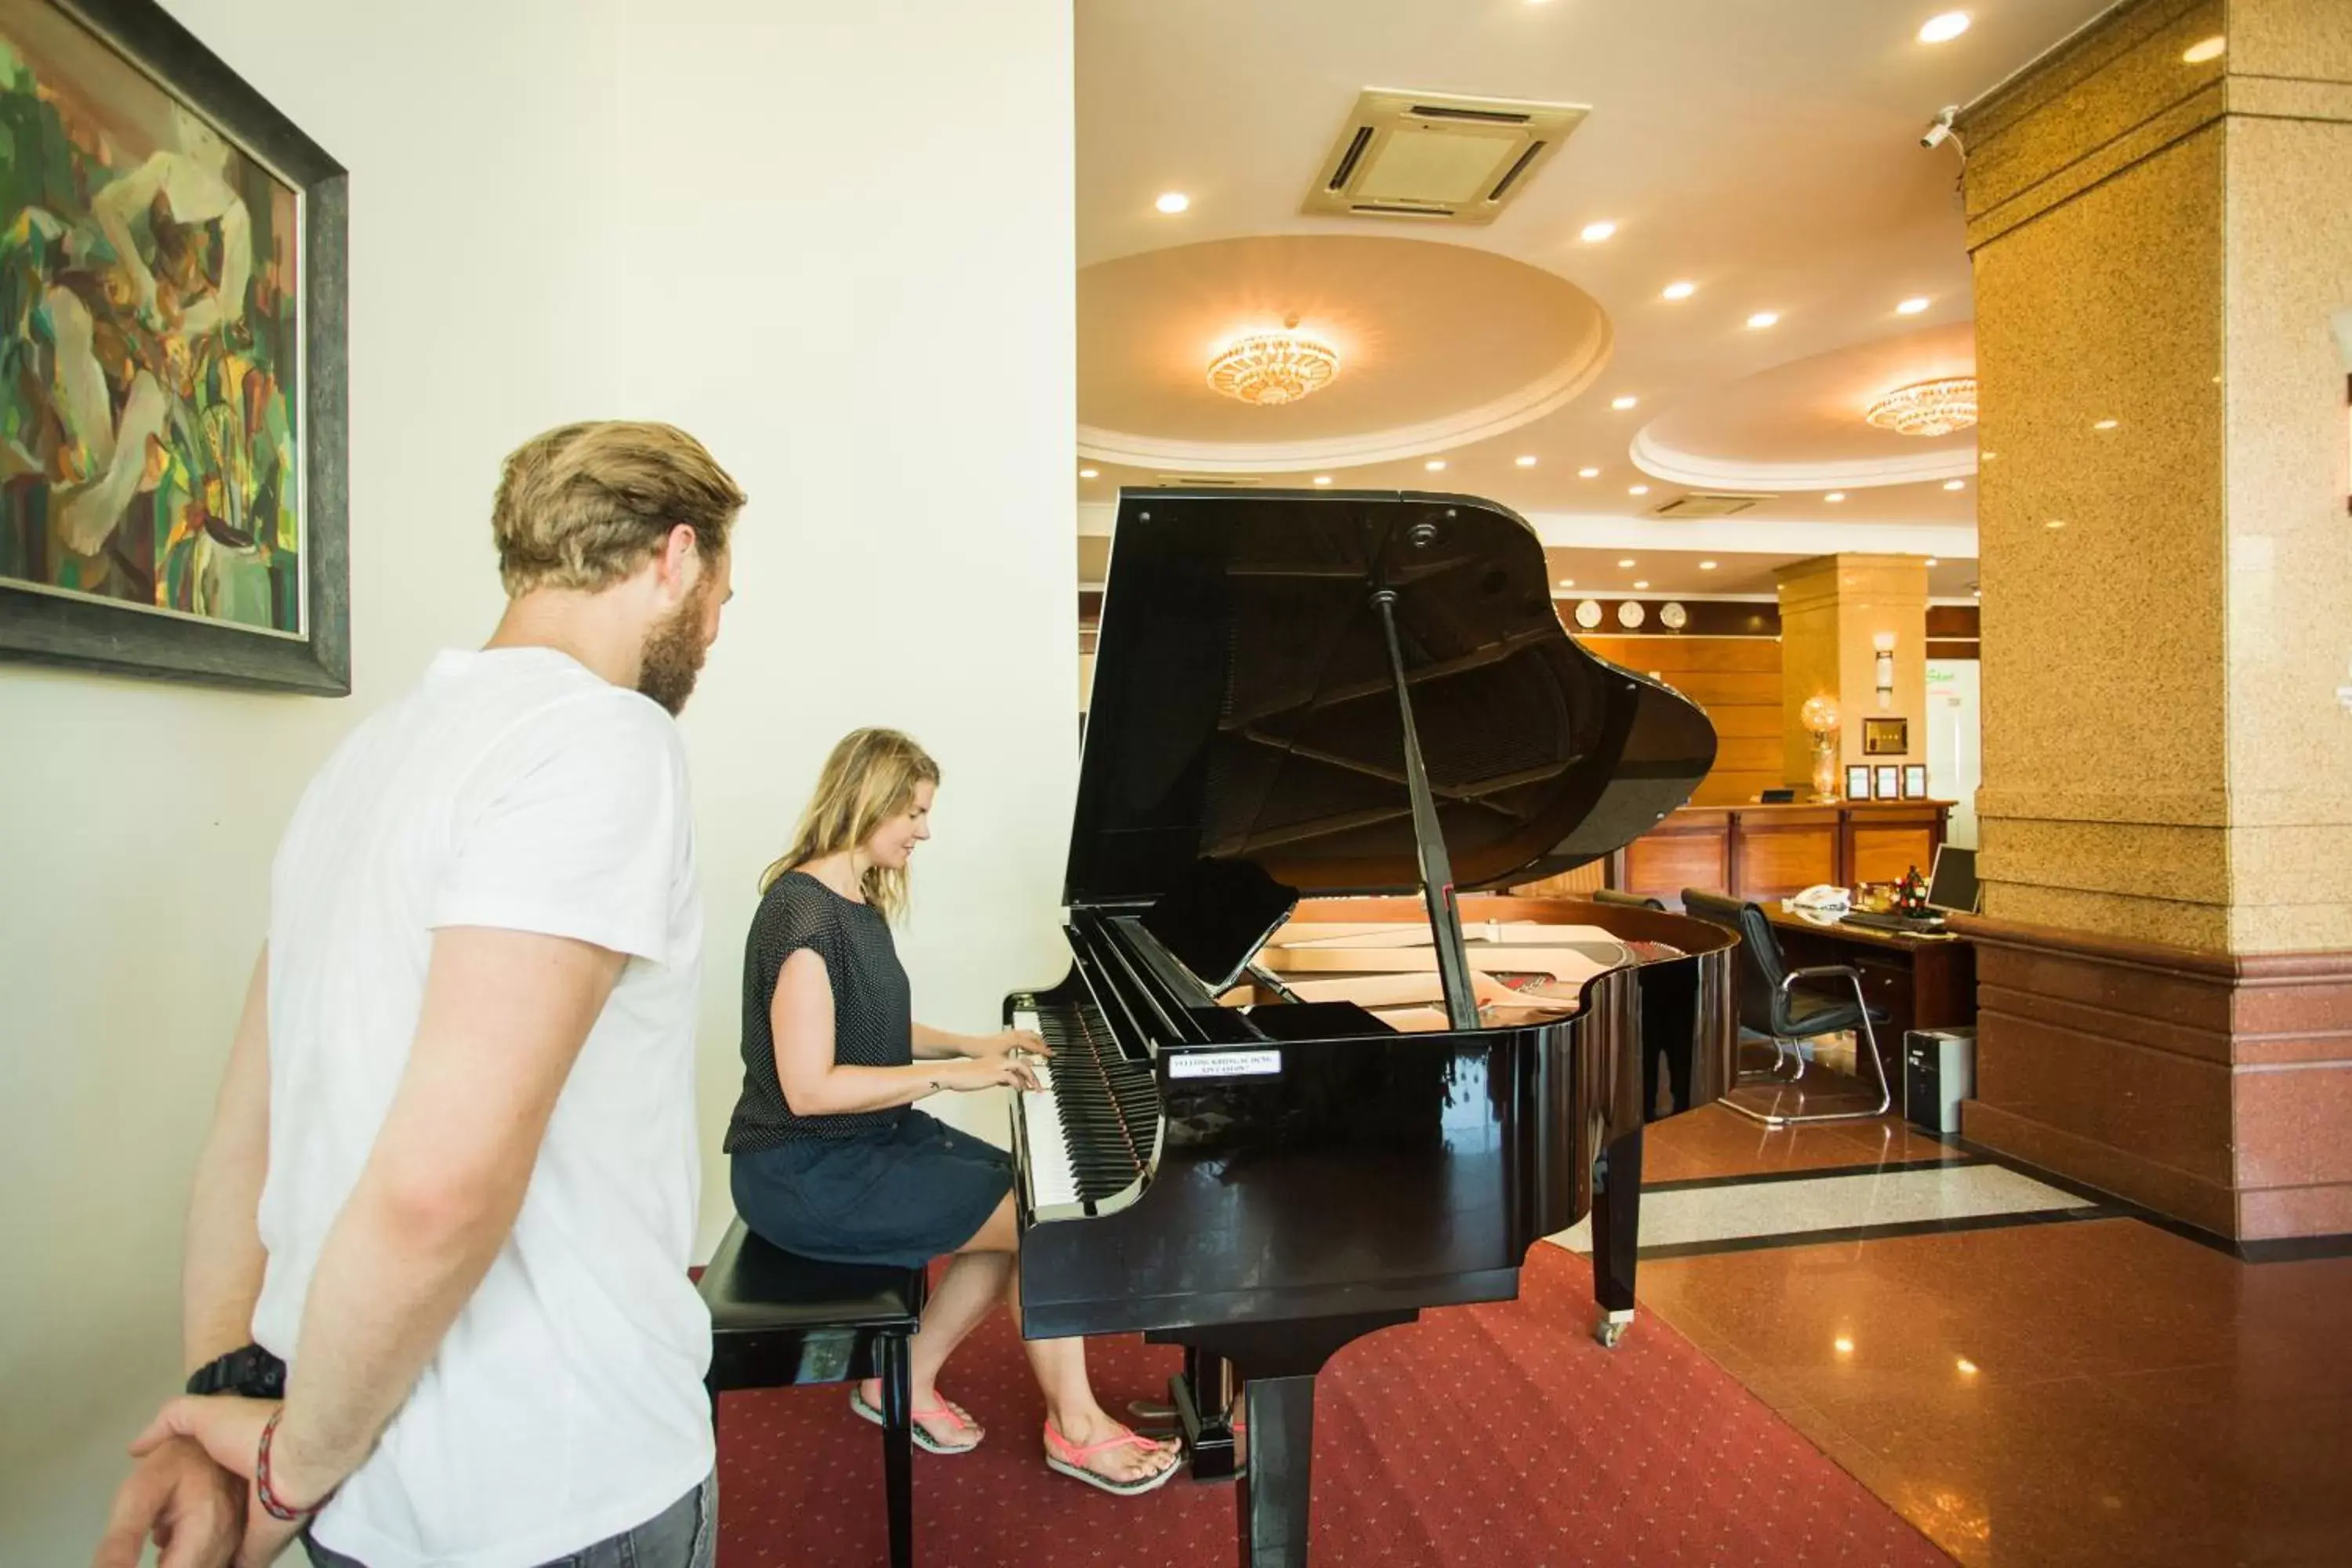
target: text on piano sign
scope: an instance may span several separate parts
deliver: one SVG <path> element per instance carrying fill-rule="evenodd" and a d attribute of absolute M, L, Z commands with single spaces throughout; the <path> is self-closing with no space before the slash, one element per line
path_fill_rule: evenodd
<path fill-rule="evenodd" d="M 1206 1079 L 1279 1075 L 1282 1069 L 1281 1051 L 1267 1049 L 1185 1054 L 1177 1056 L 1168 1065 L 1171 1079 Z"/>

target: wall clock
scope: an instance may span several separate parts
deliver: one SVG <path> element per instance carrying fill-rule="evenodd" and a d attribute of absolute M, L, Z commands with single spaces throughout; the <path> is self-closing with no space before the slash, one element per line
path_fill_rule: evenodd
<path fill-rule="evenodd" d="M 1642 605 L 1638 601 L 1625 600 L 1618 605 L 1617 617 L 1621 626 L 1630 631 L 1637 628 L 1643 625 L 1645 613 Z"/>
<path fill-rule="evenodd" d="M 1589 630 L 1601 626 L 1603 615 L 1601 605 L 1594 600 L 1589 598 L 1580 602 L 1575 607 L 1574 616 L 1578 626 Z"/>
<path fill-rule="evenodd" d="M 1687 625 L 1688 616 L 1685 606 L 1679 603 L 1669 601 L 1661 606 L 1659 613 L 1659 623 L 1670 631 L 1680 631 Z"/>

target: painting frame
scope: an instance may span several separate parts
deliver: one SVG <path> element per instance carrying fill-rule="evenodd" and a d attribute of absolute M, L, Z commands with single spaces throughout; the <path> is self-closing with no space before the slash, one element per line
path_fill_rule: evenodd
<path fill-rule="evenodd" d="M 1864 756 L 1900 756 L 1909 752 L 1906 717 L 1864 717 L 1863 721 Z"/>
<path fill-rule="evenodd" d="M 1873 798 L 1871 767 L 1865 763 L 1850 763 L 1845 766 L 1845 791 L 1847 799 L 1856 801 L 1868 801 Z"/>
<path fill-rule="evenodd" d="M 301 348 L 294 466 L 301 488 L 300 633 L 298 637 L 47 590 L 16 579 L 0 578 L 0 659 L 150 679 L 331 696 L 351 692 L 347 359 L 348 171 L 153 0 L 16 0 L 20 5 L 47 9 L 85 30 L 293 191 L 299 226 L 299 336 Z"/>

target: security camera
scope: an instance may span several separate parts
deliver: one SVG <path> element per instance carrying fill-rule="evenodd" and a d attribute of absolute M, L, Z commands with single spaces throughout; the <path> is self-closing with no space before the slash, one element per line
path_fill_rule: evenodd
<path fill-rule="evenodd" d="M 1949 105 L 1941 110 L 1936 120 L 1921 135 L 1919 144 L 1924 149 L 1934 149 L 1954 134 L 1953 124 L 1958 110 L 1958 105 Z"/>

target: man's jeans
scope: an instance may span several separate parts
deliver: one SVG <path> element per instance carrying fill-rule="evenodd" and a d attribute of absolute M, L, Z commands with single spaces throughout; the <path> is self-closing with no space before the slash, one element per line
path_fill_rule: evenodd
<path fill-rule="evenodd" d="M 712 1568 L 715 1562 L 715 1475 L 646 1523 L 546 1564 L 543 1568 Z M 310 1539 L 306 1531 L 302 1542 L 315 1568 L 365 1568 L 364 1564 L 333 1552 Z"/>

